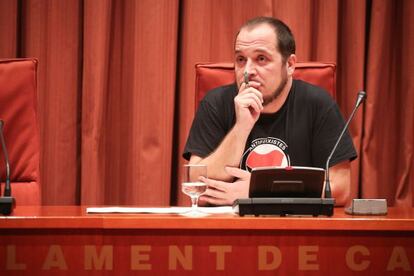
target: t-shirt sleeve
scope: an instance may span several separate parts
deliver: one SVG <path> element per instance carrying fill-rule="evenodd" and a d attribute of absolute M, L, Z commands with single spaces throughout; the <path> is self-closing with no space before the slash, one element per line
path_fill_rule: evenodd
<path fill-rule="evenodd" d="M 345 124 L 343 117 L 336 103 L 332 101 L 332 102 L 319 119 L 316 127 L 312 143 L 312 158 L 317 167 L 325 167 L 327 159 L 333 148 Z M 351 161 L 357 157 L 357 154 L 354 147 L 352 139 L 348 131 L 346 131 L 339 144 L 330 162 L 330 167 L 343 161 L 347 160 Z"/>
<path fill-rule="evenodd" d="M 183 156 L 185 159 L 189 160 L 192 154 L 205 158 L 216 149 L 224 138 L 228 130 L 226 128 L 223 119 L 224 114 L 220 113 L 220 106 L 212 102 L 211 98 L 204 98 L 201 102 L 192 124 L 186 144 L 184 149 Z"/>

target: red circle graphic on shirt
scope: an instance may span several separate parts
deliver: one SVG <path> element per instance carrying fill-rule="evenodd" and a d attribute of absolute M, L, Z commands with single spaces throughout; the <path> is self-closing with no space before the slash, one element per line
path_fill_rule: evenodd
<path fill-rule="evenodd" d="M 286 153 L 287 145 L 281 140 L 277 138 L 270 137 L 268 138 L 260 138 L 252 141 L 251 146 L 247 149 L 242 158 L 241 168 L 250 171 L 254 168 L 261 167 L 285 167 L 290 165 L 289 158 Z"/>

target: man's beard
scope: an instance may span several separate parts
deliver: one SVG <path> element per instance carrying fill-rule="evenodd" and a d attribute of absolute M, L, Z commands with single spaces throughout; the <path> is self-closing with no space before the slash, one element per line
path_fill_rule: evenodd
<path fill-rule="evenodd" d="M 264 95 L 263 102 L 263 106 L 265 106 L 269 104 L 278 98 L 278 97 L 286 86 L 288 81 L 287 74 L 288 73 L 284 70 L 282 70 L 281 77 L 281 81 L 279 85 L 271 95 L 265 96 Z"/>

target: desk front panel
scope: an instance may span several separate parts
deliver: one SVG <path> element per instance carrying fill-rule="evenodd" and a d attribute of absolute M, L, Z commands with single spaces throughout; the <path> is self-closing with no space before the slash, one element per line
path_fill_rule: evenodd
<path fill-rule="evenodd" d="M 84 217 L 86 228 L 78 227 L 79 222 L 61 228 L 64 218 L 70 221 L 74 216 L 48 216 L 46 226 L 34 227 L 34 221 L 27 220 L 30 226 L 25 226 L 23 220 L 20 228 L 7 227 L 5 220 L 0 220 L 0 275 L 103 275 L 107 274 L 120 275 L 136 273 L 140 275 L 229 275 L 274 275 L 303 274 L 310 275 L 331 274 L 346 275 L 352 274 L 385 275 L 411 275 L 414 263 L 414 231 L 406 229 L 406 223 L 403 229 L 373 230 L 358 230 L 361 226 L 348 228 L 339 226 L 335 229 L 324 230 L 317 227 L 326 219 L 310 218 L 269 218 L 263 219 L 230 217 L 226 218 L 236 224 L 248 220 L 254 222 L 250 227 L 226 227 L 219 216 L 204 219 L 176 218 L 172 216 L 119 216 L 96 216 Z M 295 220 L 308 224 L 310 231 L 300 226 L 295 229 Z M 112 220 L 125 222 L 112 227 Z M 181 228 L 176 225 L 185 225 L 186 220 L 190 226 Z M 354 223 L 365 224 L 359 217 Z M 141 224 L 146 218 L 153 222 Z M 383 229 L 380 217 L 378 229 Z M 286 229 L 286 225 L 293 224 L 290 229 Z M 54 228 L 52 221 L 56 220 Z M 20 222 L 14 221 L 8 225 Z M 337 225 L 341 225 L 340 218 Z"/>

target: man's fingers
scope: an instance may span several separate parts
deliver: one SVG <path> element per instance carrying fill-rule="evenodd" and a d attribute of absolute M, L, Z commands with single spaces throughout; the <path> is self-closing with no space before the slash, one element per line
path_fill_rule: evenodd
<path fill-rule="evenodd" d="M 250 107 L 254 109 L 255 111 L 260 112 L 263 108 L 263 106 L 260 99 L 255 95 L 251 94 L 245 94 L 247 95 L 242 95 L 237 97 L 235 100 L 236 105 L 247 108 L 248 107 Z"/>
<path fill-rule="evenodd" d="M 225 192 L 226 190 L 226 184 L 229 184 L 221 181 L 216 180 L 203 177 L 201 177 L 200 180 L 207 184 L 208 187 L 211 187 L 217 190 Z M 206 192 L 205 195 L 207 192 L 206 190 Z"/>
<path fill-rule="evenodd" d="M 243 97 L 247 95 L 251 95 L 257 97 L 261 103 L 262 101 L 263 103 L 263 96 L 261 92 L 253 88 L 249 88 L 243 91 L 238 94 L 238 97 Z"/>
<path fill-rule="evenodd" d="M 263 107 L 261 100 L 257 97 L 254 95 L 250 94 L 248 95 L 238 96 L 238 97 L 234 99 L 234 100 L 237 106 L 238 105 L 242 107 L 249 107 L 255 105 L 260 109 L 264 108 Z"/>
<path fill-rule="evenodd" d="M 262 108 L 262 102 L 260 98 L 256 95 L 252 93 L 247 93 L 249 94 L 239 96 L 238 101 L 239 99 L 241 103 L 242 102 L 256 103 L 259 108 Z"/>
<path fill-rule="evenodd" d="M 223 199 L 225 196 L 225 192 L 215 189 L 213 189 L 209 187 L 203 194 L 203 196 L 213 197 L 214 198 L 219 199 Z"/>
<path fill-rule="evenodd" d="M 241 82 L 240 89 L 241 90 L 242 90 L 246 89 L 250 87 L 252 87 L 256 89 L 258 89 L 261 85 L 262 84 L 256 81 L 249 81 L 247 86 L 243 79 L 243 81 Z"/>
<path fill-rule="evenodd" d="M 245 101 L 240 101 L 239 100 L 238 105 L 244 108 L 250 108 L 259 113 L 261 112 L 262 108 L 262 107 L 257 104 L 258 103 L 253 100 L 243 100 Z"/>
<path fill-rule="evenodd" d="M 208 196 L 203 196 L 203 201 L 204 201 L 209 204 L 214 205 L 227 205 L 231 203 L 228 203 L 228 200 L 219 198 L 216 198 Z"/>
<path fill-rule="evenodd" d="M 259 98 L 260 102 L 263 102 L 263 96 L 261 92 L 255 88 L 253 87 L 248 87 L 244 89 L 241 86 L 241 89 L 239 91 L 238 96 L 248 95 L 251 94 L 257 96 Z"/>
<path fill-rule="evenodd" d="M 234 167 L 226 166 L 225 169 L 227 173 L 237 178 L 242 179 L 246 179 L 250 177 L 250 173 L 247 171 Z"/>

